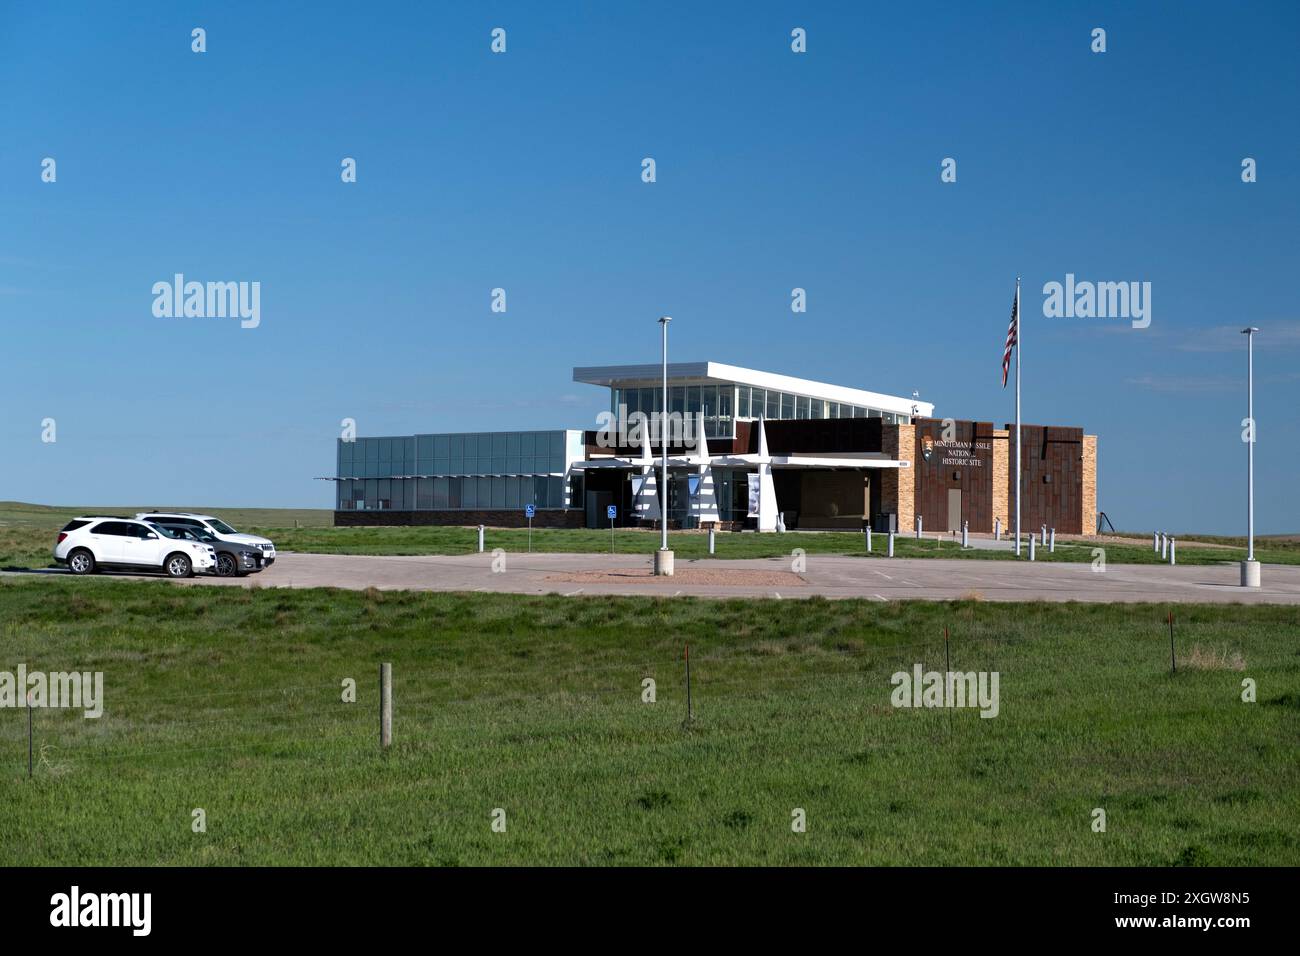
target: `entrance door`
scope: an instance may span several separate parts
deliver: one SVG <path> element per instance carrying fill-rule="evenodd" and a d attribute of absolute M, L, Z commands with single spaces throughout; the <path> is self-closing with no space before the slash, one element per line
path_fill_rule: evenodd
<path fill-rule="evenodd" d="M 960 532 L 962 520 L 962 489 L 948 489 L 947 530 L 951 532 Z"/>

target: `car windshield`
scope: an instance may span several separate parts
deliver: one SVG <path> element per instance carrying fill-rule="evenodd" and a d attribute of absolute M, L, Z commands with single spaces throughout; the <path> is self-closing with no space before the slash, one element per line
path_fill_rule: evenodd
<path fill-rule="evenodd" d="M 147 526 L 161 535 L 168 538 L 175 539 L 183 539 L 183 536 L 170 529 L 160 525 L 148 522 Z"/>
<path fill-rule="evenodd" d="M 219 533 L 224 534 L 234 534 L 238 533 L 231 527 L 218 519 L 213 518 L 208 521 L 209 525 Z"/>

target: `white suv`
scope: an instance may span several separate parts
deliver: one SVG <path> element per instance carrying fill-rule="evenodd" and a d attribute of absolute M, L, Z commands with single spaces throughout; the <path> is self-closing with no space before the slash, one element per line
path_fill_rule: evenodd
<path fill-rule="evenodd" d="M 168 530 L 147 522 L 110 516 L 87 516 L 72 520 L 60 531 L 52 554 L 56 561 L 67 565 L 72 574 L 83 575 L 93 573 L 101 567 L 161 570 L 169 576 L 178 578 L 189 577 L 196 571 L 214 571 L 216 564 L 216 553 L 212 546 L 185 539 Z"/>
<path fill-rule="evenodd" d="M 168 512 L 156 511 L 136 513 L 135 519 L 173 526 L 180 526 L 207 531 L 220 541 L 238 545 L 246 545 L 254 547 L 261 551 L 263 558 L 263 567 L 268 567 L 274 562 L 276 555 L 274 544 L 271 540 L 264 537 L 238 532 L 220 519 L 209 515 L 181 512 Z"/>

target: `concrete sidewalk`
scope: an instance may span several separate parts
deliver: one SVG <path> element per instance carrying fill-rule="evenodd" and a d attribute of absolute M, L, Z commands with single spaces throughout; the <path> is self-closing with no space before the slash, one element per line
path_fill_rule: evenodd
<path fill-rule="evenodd" d="M 1093 572 L 1091 564 L 1043 563 L 941 559 L 900 559 L 807 555 L 804 568 L 793 573 L 791 558 L 736 560 L 678 560 L 675 578 L 652 578 L 650 555 L 548 554 L 506 553 L 504 571 L 492 571 L 492 553 L 458 556 L 359 556 L 282 553 L 271 569 L 247 579 L 200 577 L 184 583 L 194 586 L 322 587 L 495 592 L 593 596 L 608 595 L 797 598 L 813 596 L 878 600 L 976 598 L 993 601 L 1033 601 L 1247 603 L 1300 604 L 1300 566 L 1268 565 L 1263 570 L 1263 587 L 1252 592 L 1238 586 L 1238 566 L 1109 565 L 1105 572 Z M 39 574 L 68 578 L 65 571 L 46 571 Z M 107 575 L 113 578 L 141 580 L 141 575 Z"/>

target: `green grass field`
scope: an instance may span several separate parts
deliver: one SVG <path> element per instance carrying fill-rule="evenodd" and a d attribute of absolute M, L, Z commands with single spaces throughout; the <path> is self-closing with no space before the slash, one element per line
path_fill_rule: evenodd
<path fill-rule="evenodd" d="M 218 514 L 239 529 L 272 537 L 280 551 L 372 555 L 469 554 L 477 549 L 477 529 L 467 527 L 401 526 L 333 527 L 331 511 L 258 509 L 207 509 L 191 507 L 178 509 Z M 50 552 L 57 529 L 71 517 L 86 513 L 135 514 L 141 507 L 88 508 L 54 508 L 10 502 L 0 504 L 0 568 L 38 568 L 52 565 Z M 723 532 L 717 536 L 717 558 L 760 558 L 789 556 L 796 547 L 810 554 L 864 554 L 864 536 L 857 532 L 760 534 Z M 533 530 L 530 543 L 527 529 L 491 529 L 487 532 L 487 547 L 519 551 L 590 553 L 610 551 L 611 542 L 609 530 Z M 1147 541 L 1135 538 L 1132 542 L 1072 543 L 1059 540 L 1055 554 L 1039 547 L 1037 561 L 1093 562 L 1095 547 L 1104 547 L 1107 564 L 1141 564 L 1162 563 Z M 937 557 L 982 560 L 1016 560 L 1012 553 L 977 549 L 961 550 L 958 539 L 929 536 L 921 542 L 909 535 L 897 535 L 895 554 L 900 557 Z M 1245 544 L 1234 539 L 1209 539 L 1197 545 L 1179 549 L 1179 563 L 1204 565 L 1241 561 Z M 1257 558 L 1266 563 L 1300 564 L 1300 541 L 1291 537 L 1257 540 Z M 616 529 L 613 545 L 618 552 L 649 554 L 659 547 L 659 535 L 651 530 Z M 671 547 L 684 559 L 708 557 L 707 535 L 697 531 L 670 534 Z M 879 554 L 886 548 L 884 536 L 876 535 L 873 544 Z"/>
<path fill-rule="evenodd" d="M 0 864 L 1129 864 L 1300 864 L 1300 612 L 1289 607 L 1195 606 L 1175 608 L 1179 672 L 1170 675 L 1166 607 L 1124 605 L 720 601 L 175 587 L 167 583 L 8 579 L 0 583 L 1 669 L 100 670 L 105 674 L 105 715 L 94 721 L 66 711 L 34 711 L 36 774 L 27 780 L 26 716 L 0 709 Z M 1000 672 L 1000 716 L 983 720 L 974 712 L 891 708 L 889 675 L 917 663 L 943 669 L 943 627 L 950 628 L 952 668 Z M 395 666 L 395 744 L 386 754 L 377 747 L 377 665 Z M 682 647 L 691 644 L 695 722 L 685 728 Z M 1258 703 L 1242 703 L 1242 679 L 1257 681 Z M 340 700 L 344 678 L 357 680 L 357 703 Z M 795 807 L 807 812 L 807 833 L 790 831 Z M 657 703 L 640 701 L 646 677 L 657 681 Z M 193 809 L 206 811 L 207 832 L 191 832 Z M 1107 832 L 1090 829 L 1096 807 L 1107 811 Z M 494 808 L 506 811 L 506 833 L 490 829 Z"/>

